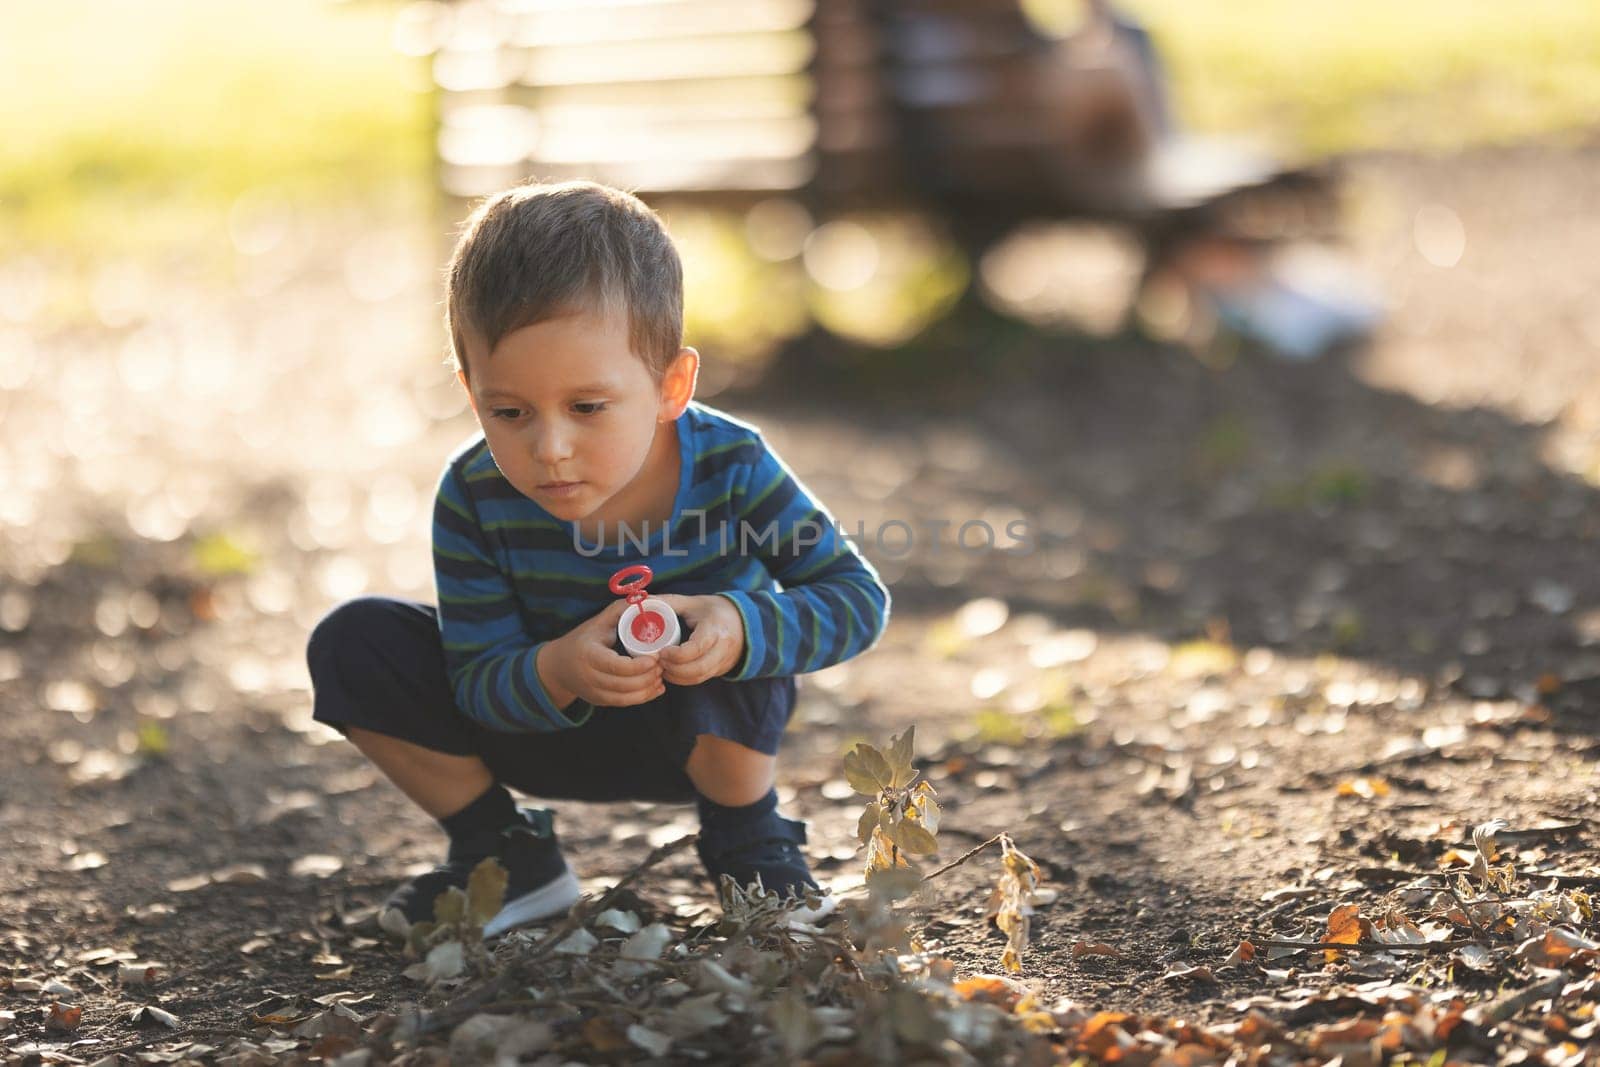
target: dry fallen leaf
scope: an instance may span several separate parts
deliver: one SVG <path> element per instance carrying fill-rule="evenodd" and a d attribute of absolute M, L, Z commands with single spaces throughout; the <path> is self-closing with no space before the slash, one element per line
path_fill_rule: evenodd
<path fill-rule="evenodd" d="M 1337 788 L 1337 795 L 1341 797 L 1353 796 L 1365 799 L 1372 799 L 1387 796 L 1391 790 L 1389 784 L 1382 777 L 1359 777 L 1340 782 Z"/>
<path fill-rule="evenodd" d="M 132 985 L 149 984 L 158 980 L 161 976 L 162 965 L 154 963 L 136 963 L 119 965 L 118 974 L 119 980 L 123 986 Z"/>
<path fill-rule="evenodd" d="M 1323 938 L 1325 942 L 1336 944 L 1358 944 L 1363 940 L 1363 936 L 1370 928 L 1370 922 L 1359 915 L 1359 905 L 1348 904 L 1336 907 L 1330 915 L 1327 930 Z M 1330 949 L 1325 952 L 1325 961 L 1331 963 L 1337 961 L 1340 957 L 1339 951 Z"/>
<path fill-rule="evenodd" d="M 1007 944 L 1002 954 L 1001 965 L 1009 973 L 1021 972 L 1021 955 L 1028 943 L 1032 910 L 1032 895 L 1043 876 L 1037 864 L 1013 845 L 1008 835 L 1001 834 L 1000 841 L 1002 852 L 1002 871 L 1000 883 L 996 888 L 997 901 L 992 908 L 994 924 L 1007 936 Z"/>
<path fill-rule="evenodd" d="M 599 944 L 598 940 L 592 933 L 580 927 L 554 947 L 553 952 L 570 955 L 587 955 Z"/>
<path fill-rule="evenodd" d="M 1121 951 L 1108 944 L 1095 942 L 1077 941 L 1071 946 L 1071 952 L 1074 957 L 1100 956 L 1109 957 L 1119 957 L 1123 955 Z"/>
<path fill-rule="evenodd" d="M 465 958 L 464 947 L 460 941 L 449 941 L 434 947 L 428 954 L 424 962 L 425 973 L 428 981 L 434 982 L 456 977 L 462 973 L 465 968 Z"/>
<path fill-rule="evenodd" d="M 678 1003 L 660 1023 L 665 1030 L 676 1038 L 688 1037 L 724 1024 L 730 1016 L 719 1007 L 720 994 L 713 992 L 684 999 Z"/>
<path fill-rule="evenodd" d="M 1591 958 L 1600 951 L 1600 943 L 1573 932 L 1560 928 L 1551 928 L 1542 937 L 1532 938 L 1517 947 L 1515 955 L 1536 967 L 1557 968 L 1565 966 L 1579 953 L 1587 953 Z"/>
<path fill-rule="evenodd" d="M 455 1027 L 450 1036 L 448 1047 L 451 1060 L 455 1062 L 474 1063 L 494 1060 L 497 1048 L 504 1034 L 515 1022 L 510 1016 L 480 1013 L 470 1017 Z"/>
<path fill-rule="evenodd" d="M 211 873 L 210 880 L 216 885 L 242 885 L 259 883 L 267 880 L 268 874 L 261 864 L 242 863 L 225 867 Z"/>
<path fill-rule="evenodd" d="M 168 891 L 174 893 L 187 893 L 203 888 L 211 884 L 212 879 L 210 874 L 199 874 L 169 881 L 165 886 Z"/>
<path fill-rule="evenodd" d="M 467 893 L 466 918 L 472 924 L 480 927 L 488 924 L 502 909 L 509 877 L 506 868 L 492 856 L 481 861 L 471 873 Z"/>
<path fill-rule="evenodd" d="M 129 1017 L 129 1022 L 136 1026 L 160 1025 L 172 1029 L 180 1029 L 181 1023 L 176 1016 L 158 1007 L 150 1005 L 145 1005 L 134 1010 Z"/>
<path fill-rule="evenodd" d="M 652 923 L 633 934 L 622 945 L 619 955 L 625 960 L 657 960 L 673 937 L 672 930 L 663 923 Z"/>
<path fill-rule="evenodd" d="M 671 1037 L 638 1024 L 627 1026 L 626 1035 L 630 1042 L 655 1057 L 665 1057 L 674 1043 Z"/>
<path fill-rule="evenodd" d="M 1257 950 L 1255 945 L 1247 940 L 1242 940 L 1220 967 L 1226 968 L 1236 966 L 1254 961 Z"/>
<path fill-rule="evenodd" d="M 1201 982 L 1216 982 L 1215 977 L 1210 967 L 1203 965 L 1195 965 L 1186 967 L 1175 967 L 1160 976 L 1159 981 L 1164 982 L 1190 981 Z"/>
<path fill-rule="evenodd" d="M 990 975 L 976 975 L 956 981 L 951 988 L 965 1000 L 989 1003 L 1008 1011 L 1028 990 L 1014 980 L 1002 976 Z"/>
<path fill-rule="evenodd" d="M 583 1037 L 594 1051 L 605 1053 L 624 1052 L 632 1046 L 624 1032 L 616 1023 L 600 1015 L 587 1020 L 581 1027 Z"/>
<path fill-rule="evenodd" d="M 309 854 L 298 858 L 291 864 L 290 873 L 292 877 L 308 877 L 323 878 L 339 872 L 343 867 L 343 861 L 339 858 L 331 855 Z"/>
<path fill-rule="evenodd" d="M 1133 1048 L 1136 1043 L 1133 1038 L 1123 1027 L 1122 1023 L 1136 1023 L 1136 1018 L 1127 1013 L 1102 1011 L 1088 1019 L 1080 1031 L 1073 1050 L 1100 1062 L 1115 1062 L 1110 1054 L 1115 1051 L 1117 1060 L 1124 1058 L 1126 1050 Z"/>
<path fill-rule="evenodd" d="M 1420 928 L 1408 918 L 1400 915 L 1392 915 L 1373 925 L 1372 936 L 1373 940 L 1385 944 L 1419 945 L 1426 943 L 1428 939 Z"/>
<path fill-rule="evenodd" d="M 775 998 L 768 1010 L 768 1021 L 777 1035 L 789 1060 L 798 1061 L 822 1036 L 823 1027 L 800 990 L 790 989 Z"/>
<path fill-rule="evenodd" d="M 623 934 L 632 934 L 638 932 L 642 926 L 640 919 L 632 912 L 610 909 L 603 912 L 592 921 L 594 926 L 613 930 Z"/>
<path fill-rule="evenodd" d="M 45 1023 L 46 1029 L 55 1032 L 70 1032 L 76 1030 L 82 1022 L 82 1008 L 77 1006 L 69 1007 L 64 1007 L 58 1002 L 52 1002 Z"/>

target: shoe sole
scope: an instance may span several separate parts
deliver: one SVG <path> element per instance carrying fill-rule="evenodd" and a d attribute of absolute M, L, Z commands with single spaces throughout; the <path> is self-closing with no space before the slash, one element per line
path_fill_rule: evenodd
<path fill-rule="evenodd" d="M 548 884 L 509 903 L 484 927 L 483 936 L 487 939 L 499 936 L 519 926 L 566 912 L 577 902 L 581 895 L 581 886 L 569 868 Z"/>
<path fill-rule="evenodd" d="M 487 939 L 499 936 L 519 926 L 568 911 L 581 895 L 581 886 L 570 870 L 564 870 L 561 875 L 546 885 L 507 904 L 484 926 L 483 937 Z M 408 938 L 412 925 L 399 908 L 388 908 L 379 914 L 378 924 L 381 929 L 398 938 Z"/>
<path fill-rule="evenodd" d="M 837 910 L 838 902 L 831 894 L 822 897 L 817 906 L 800 905 L 791 910 L 788 917 L 790 924 L 798 923 L 807 926 L 814 926 L 833 915 Z"/>

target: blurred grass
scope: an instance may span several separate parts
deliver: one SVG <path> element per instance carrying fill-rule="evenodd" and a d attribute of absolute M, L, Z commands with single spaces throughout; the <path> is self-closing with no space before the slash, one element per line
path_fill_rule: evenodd
<path fill-rule="evenodd" d="M 1336 5 L 1297 0 L 1230 0 L 1226 3 L 1196 3 L 1192 0 L 1124 0 L 1123 6 L 1146 22 L 1165 56 L 1181 120 L 1203 130 L 1261 134 L 1285 149 L 1312 155 L 1378 148 L 1442 150 L 1552 136 L 1595 126 L 1600 111 L 1600 4 L 1587 0 L 1521 0 L 1517 4 L 1446 0 L 1346 0 Z M 1043 8 L 1063 9 L 1078 0 L 1026 0 Z"/>
<path fill-rule="evenodd" d="M 426 67 L 390 49 L 391 3 L 333 3 L 321 0 L 162 0 L 112 4 L 103 0 L 59 0 L 47 4 L 8 4 L 0 44 L 0 128 L 7 132 L 0 158 L 0 228 L 29 243 L 143 246 L 160 233 L 192 227 L 196 215 L 213 216 L 246 191 L 266 186 L 290 196 L 340 196 L 424 184 L 428 175 L 428 99 L 418 88 Z"/>
<path fill-rule="evenodd" d="M 26 242 L 91 246 L 98 252 L 197 230 L 244 192 L 264 186 L 292 195 L 369 198 L 378 187 L 426 195 L 430 154 L 425 64 L 392 51 L 390 26 L 398 0 L 140 0 L 62 0 L 47 4 L 8 3 L 0 47 L 0 231 Z M 1528 0 L 1514 5 L 1435 0 L 1349 0 L 1335 7 L 1302 0 L 1231 0 L 1226 4 L 1171 0 L 1125 0 L 1125 7 L 1148 22 L 1164 50 L 1183 120 L 1199 129 L 1262 134 L 1288 150 L 1315 154 L 1381 147 L 1442 149 L 1557 134 L 1593 126 L 1600 102 L 1600 5 L 1582 0 Z M 1023 0 L 1044 22 L 1077 11 L 1082 0 Z"/>

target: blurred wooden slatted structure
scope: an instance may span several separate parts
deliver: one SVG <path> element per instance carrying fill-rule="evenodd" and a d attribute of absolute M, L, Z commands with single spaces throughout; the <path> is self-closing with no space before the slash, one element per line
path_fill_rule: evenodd
<path fill-rule="evenodd" d="M 1318 190 L 1321 174 L 1284 171 L 1262 160 L 1195 142 L 1172 142 L 1132 170 L 1087 166 L 1055 137 L 1056 103 L 1043 91 L 1058 42 L 1035 29 L 1016 0 L 459 0 L 429 6 L 439 108 L 438 150 L 441 187 L 454 196 L 479 196 L 526 178 L 591 178 L 634 190 L 647 199 L 697 199 L 733 206 L 777 195 L 796 197 L 819 214 L 878 207 L 925 207 L 947 215 L 968 244 L 981 243 L 1024 218 L 1086 215 L 1131 221 L 1155 242 L 1176 223 L 1209 216 L 1244 192 Z M 1284 223 L 1269 211 L 1256 221 L 1269 230 Z"/>

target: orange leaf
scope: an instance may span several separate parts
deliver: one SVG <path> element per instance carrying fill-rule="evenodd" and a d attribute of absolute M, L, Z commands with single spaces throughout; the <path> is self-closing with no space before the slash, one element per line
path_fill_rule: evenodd
<path fill-rule="evenodd" d="M 1309 1038 L 1309 1045 L 1315 1051 L 1326 1051 L 1332 1049 L 1344 1049 L 1368 1043 L 1379 1034 L 1380 1026 L 1378 1022 L 1370 1019 L 1361 1019 L 1342 1024 L 1334 1024 L 1318 1027 Z"/>
<path fill-rule="evenodd" d="M 1359 777 L 1354 779 L 1341 781 L 1337 788 L 1337 795 L 1342 797 L 1347 796 L 1355 796 L 1367 799 L 1386 796 L 1390 791 L 1390 787 L 1384 779 L 1377 777 Z"/>
<path fill-rule="evenodd" d="M 617 1052 L 631 1049 L 631 1044 L 619 1028 L 606 1018 L 596 1016 L 586 1021 L 581 1028 L 583 1036 L 593 1050 L 600 1052 Z"/>
<path fill-rule="evenodd" d="M 1242 940 L 1221 966 L 1229 967 L 1244 963 L 1252 963 L 1258 950 L 1253 943 L 1247 940 Z"/>
<path fill-rule="evenodd" d="M 1071 952 L 1074 957 L 1097 956 L 1120 957 L 1123 953 L 1116 948 L 1107 944 L 1082 941 L 1078 941 L 1072 945 Z"/>
<path fill-rule="evenodd" d="M 82 1008 L 77 1006 L 71 1007 L 64 1007 L 58 1002 L 54 1002 L 50 1005 L 49 1014 L 46 1020 L 46 1028 L 51 1031 L 66 1032 L 76 1030 L 82 1021 Z"/>
<path fill-rule="evenodd" d="M 1342 944 L 1357 944 L 1362 941 L 1364 928 L 1370 924 L 1359 915 L 1359 905 L 1348 904 L 1336 907 L 1330 916 L 1324 940 L 1329 943 Z M 1339 959 L 1339 952 L 1335 950 L 1326 950 L 1325 955 L 1326 962 L 1334 962 Z"/>
<path fill-rule="evenodd" d="M 1132 1043 L 1132 1039 L 1121 1024 L 1132 1021 L 1134 1028 L 1138 1028 L 1133 1016 L 1119 1012 L 1099 1012 L 1085 1023 L 1074 1050 L 1103 1061 L 1110 1061 L 1121 1058 L 1120 1049 L 1125 1045 Z"/>
<path fill-rule="evenodd" d="M 1008 1010 L 1021 996 L 1022 990 L 1012 983 L 1002 978 L 994 976 L 974 976 L 957 981 L 953 986 L 954 991 L 965 1000 L 991 1004 Z"/>

